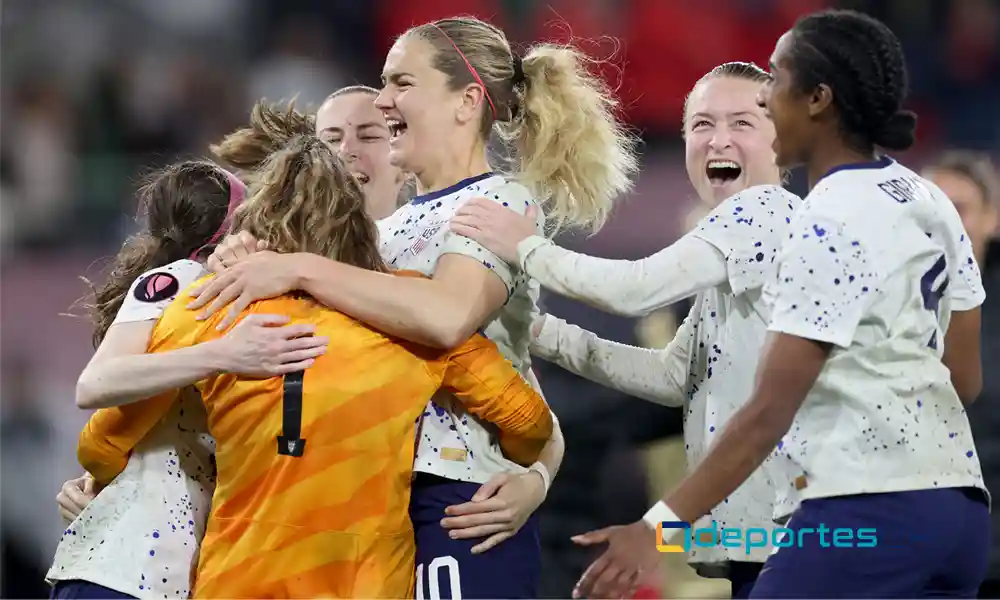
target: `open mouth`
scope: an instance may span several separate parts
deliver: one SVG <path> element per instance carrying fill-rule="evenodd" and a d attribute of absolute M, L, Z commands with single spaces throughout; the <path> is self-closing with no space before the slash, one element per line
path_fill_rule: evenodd
<path fill-rule="evenodd" d="M 394 141 L 406 133 L 407 125 L 404 121 L 396 119 L 387 119 L 387 124 L 390 134 L 390 141 Z"/>
<path fill-rule="evenodd" d="M 707 177 L 713 186 L 721 186 L 731 182 L 739 177 L 742 172 L 742 168 L 736 163 L 730 160 L 710 160 L 707 165 L 706 170 Z"/>
<path fill-rule="evenodd" d="M 370 181 L 370 177 L 364 173 L 358 172 L 352 172 L 351 174 L 360 185 L 365 185 Z"/>

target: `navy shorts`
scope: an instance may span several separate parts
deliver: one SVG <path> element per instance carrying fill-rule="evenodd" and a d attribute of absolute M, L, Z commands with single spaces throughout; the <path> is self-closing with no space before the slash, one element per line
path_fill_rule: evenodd
<path fill-rule="evenodd" d="M 472 555 L 471 548 L 482 540 L 452 540 L 440 523 L 446 507 L 470 501 L 481 485 L 444 479 L 436 476 L 419 473 L 413 482 L 410 511 L 415 532 L 417 581 L 416 596 L 417 600 L 537 598 L 541 565 L 541 553 L 538 521 L 534 514 L 514 536 L 482 554 Z"/>
<path fill-rule="evenodd" d="M 104 600 L 134 600 L 134 596 L 128 595 L 97 584 L 81 580 L 64 580 L 56 583 L 52 590 L 50 598 L 57 599 Z"/>
<path fill-rule="evenodd" d="M 798 540 L 797 544 L 779 548 L 767 561 L 751 593 L 751 598 L 916 598 L 921 597 L 974 598 L 986 574 L 990 547 L 990 519 L 984 492 L 971 488 L 937 489 L 848 496 L 806 500 L 793 515 L 788 525 Z M 843 532 L 839 547 L 834 547 L 832 530 L 844 528 L 857 533 Z M 864 534 L 863 540 L 860 529 L 875 530 Z"/>

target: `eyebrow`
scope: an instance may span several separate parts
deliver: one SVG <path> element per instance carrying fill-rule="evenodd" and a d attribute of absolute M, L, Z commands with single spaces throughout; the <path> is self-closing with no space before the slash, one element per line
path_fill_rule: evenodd
<path fill-rule="evenodd" d="M 750 117 L 758 118 L 757 115 L 750 111 L 737 111 L 727 113 L 726 112 L 724 116 L 728 118 L 741 117 L 749 116 Z M 701 112 L 697 112 L 692 114 L 690 118 L 702 117 L 704 118 L 713 119 L 716 117 L 712 114 Z"/>
<path fill-rule="evenodd" d="M 382 81 L 390 81 L 394 82 L 398 81 L 401 77 L 413 76 L 409 73 L 405 72 L 391 72 L 387 73 L 382 73 Z"/>
<path fill-rule="evenodd" d="M 386 124 L 373 121 L 373 122 L 362 123 L 355 128 L 361 130 L 371 128 L 376 128 L 384 130 L 388 129 Z M 344 129 L 339 126 L 332 126 L 321 129 L 319 133 L 327 133 L 327 132 L 340 134 L 344 134 Z"/>

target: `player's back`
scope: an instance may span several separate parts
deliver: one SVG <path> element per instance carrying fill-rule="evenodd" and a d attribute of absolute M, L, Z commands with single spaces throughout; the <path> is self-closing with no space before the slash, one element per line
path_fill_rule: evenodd
<path fill-rule="evenodd" d="M 534 460 L 552 431 L 549 410 L 491 343 L 479 335 L 455 351 L 434 350 L 395 340 L 308 298 L 288 296 L 255 303 L 245 312 L 288 315 L 294 323 L 308 323 L 331 341 L 326 352 L 307 371 L 268 379 L 252 379 L 223 374 L 197 384 L 208 412 L 209 430 L 216 439 L 217 486 L 199 562 L 194 595 L 200 597 L 402 597 L 413 593 L 414 541 L 408 513 L 417 424 L 429 398 L 443 385 L 467 394 L 472 410 L 529 443 L 526 460 Z M 152 346 L 188 345 L 220 336 L 215 327 L 222 314 L 199 323 L 184 306 L 188 299 L 184 295 L 167 310 L 153 334 Z"/>
<path fill-rule="evenodd" d="M 775 309 L 771 329 L 833 344 L 829 357 L 783 446 L 803 469 L 803 498 L 850 493 L 868 493 L 982 484 L 964 409 L 941 359 L 945 334 L 952 310 L 968 310 L 974 306 L 979 277 L 959 216 L 946 196 L 922 177 L 886 157 L 870 166 L 837 170 L 818 182 L 793 220 L 790 237 L 780 255 L 777 287 L 784 289 L 784 298 Z"/>

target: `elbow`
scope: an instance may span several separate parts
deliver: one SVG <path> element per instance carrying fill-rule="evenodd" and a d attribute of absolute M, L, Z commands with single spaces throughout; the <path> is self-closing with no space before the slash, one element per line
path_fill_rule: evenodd
<path fill-rule="evenodd" d="M 78 379 L 76 387 L 75 402 L 78 408 L 84 410 L 92 410 L 102 408 L 101 402 L 102 398 L 95 379 L 88 371 L 84 371 Z"/>
<path fill-rule="evenodd" d="M 963 405 L 968 406 L 974 403 L 982 391 L 983 385 L 983 380 L 981 372 L 977 374 L 964 377 L 953 377 L 952 382 L 955 389 Z"/>
<path fill-rule="evenodd" d="M 477 323 L 453 313 L 449 315 L 447 311 L 441 311 L 425 329 L 425 343 L 437 348 L 452 350 L 460 346 L 471 338 L 477 331 Z"/>

